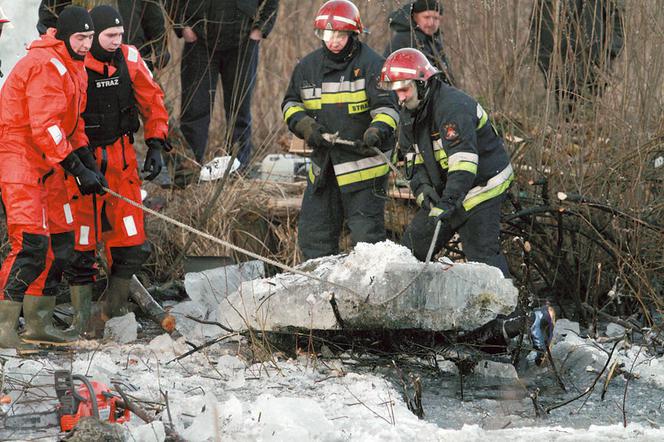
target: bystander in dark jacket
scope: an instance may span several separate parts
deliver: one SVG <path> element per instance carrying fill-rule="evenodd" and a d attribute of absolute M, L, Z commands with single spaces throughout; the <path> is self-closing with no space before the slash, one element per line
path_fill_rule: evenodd
<path fill-rule="evenodd" d="M 251 101 L 256 75 L 260 40 L 268 36 L 275 22 L 278 8 L 278 0 L 169 0 L 166 7 L 176 26 L 176 34 L 185 40 L 181 66 L 182 102 L 180 128 L 198 162 L 202 162 L 207 148 L 210 116 L 216 93 L 217 82 L 220 74 L 227 127 L 231 133 L 230 139 L 233 146 L 238 149 L 237 156 L 243 167 L 248 166 L 253 147 L 251 139 Z"/>

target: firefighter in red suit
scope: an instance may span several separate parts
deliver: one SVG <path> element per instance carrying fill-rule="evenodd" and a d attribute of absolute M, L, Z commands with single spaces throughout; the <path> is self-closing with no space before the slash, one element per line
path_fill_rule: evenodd
<path fill-rule="evenodd" d="M 32 43 L 26 56 L 16 64 L 0 93 L 0 183 L 11 249 L 0 271 L 0 346 L 20 348 L 24 341 L 62 343 L 76 339 L 75 334 L 67 334 L 53 326 L 52 316 L 55 305 L 55 291 L 65 263 L 69 260 L 73 246 L 73 218 L 64 180 L 71 181 L 80 194 L 103 193 L 104 182 L 83 146 L 87 145 L 81 114 L 85 107 L 86 76 L 82 62 L 92 43 L 93 23 L 88 11 L 79 7 L 70 7 L 63 11 L 53 32 Z M 26 323 L 23 335 L 19 337 L 16 331 L 21 302 Z"/>
<path fill-rule="evenodd" d="M 144 135 L 148 149 L 143 169 L 148 174 L 146 179 L 153 180 L 163 168 L 161 152 L 165 149 L 168 129 L 168 116 L 163 101 L 163 93 L 135 47 L 121 43 L 124 29 L 121 16 L 114 8 L 105 5 L 93 8 L 90 12 L 96 31 L 91 49 L 84 61 L 88 77 L 86 110 L 83 116 L 86 134 L 100 170 L 105 176 L 111 189 L 131 200 L 141 203 L 141 181 L 134 146 L 134 134 L 139 128 L 139 115 L 144 122 Z M 75 195 L 72 201 L 77 230 L 74 258 L 67 273 L 73 297 L 86 299 L 89 306 L 97 270 L 95 256 L 96 244 L 103 240 L 110 271 L 107 288 L 102 297 L 102 320 L 123 314 L 128 297 L 128 287 L 131 276 L 139 271 L 151 251 L 145 235 L 143 211 L 117 198 L 107 195 L 102 197 Z"/>

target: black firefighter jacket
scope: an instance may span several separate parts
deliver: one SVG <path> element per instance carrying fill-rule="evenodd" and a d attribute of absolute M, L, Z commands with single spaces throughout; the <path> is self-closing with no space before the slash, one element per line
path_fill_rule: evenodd
<path fill-rule="evenodd" d="M 186 26 L 191 27 L 198 37 L 203 39 L 210 50 L 220 50 L 237 48 L 241 42 L 246 41 L 251 31 L 256 28 L 261 30 L 263 38 L 267 37 L 273 28 L 276 18 L 279 4 L 279 0 L 166 0 L 167 10 L 174 22 L 176 34 L 181 38 L 181 29 Z"/>
<path fill-rule="evenodd" d="M 392 12 L 389 17 L 389 25 L 394 34 L 387 46 L 384 53 L 385 59 L 394 51 L 404 48 L 414 48 L 420 50 L 434 66 L 444 73 L 445 81 L 450 84 L 454 84 L 454 79 L 452 75 L 448 59 L 444 49 L 442 32 L 439 29 L 433 36 L 429 36 L 420 30 L 412 18 L 412 13 L 413 3 L 408 3 L 399 9 Z"/>
<path fill-rule="evenodd" d="M 483 202 L 501 195 L 507 190 L 514 177 L 509 157 L 486 112 L 478 102 L 460 90 L 446 84 L 439 78 L 440 74 L 429 79 L 430 87 L 428 95 L 413 116 L 413 139 L 417 141 L 412 150 L 406 154 L 407 163 L 412 169 L 411 189 L 421 204 L 423 185 L 431 185 L 441 197 L 441 201 L 448 201 L 457 209 L 468 211 Z"/>
<path fill-rule="evenodd" d="M 383 140 L 389 140 L 380 148 L 388 155 L 394 144 L 393 133 L 399 121 L 395 93 L 378 89 L 377 82 L 384 59 L 362 42 L 357 42 L 354 50 L 344 61 L 334 62 L 325 55 L 323 47 L 314 51 L 303 58 L 296 66 L 282 104 L 283 117 L 292 133 L 302 138 L 302 134 L 296 132 L 295 125 L 306 115 L 312 117 L 330 133 L 338 133 L 339 138 L 347 140 L 361 140 L 366 129 L 372 125 L 381 131 Z M 388 175 L 389 167 L 383 155 L 365 156 L 353 151 L 353 147 L 336 145 L 331 149 L 315 149 L 311 157 L 313 164 L 309 171 L 309 178 L 312 183 L 324 175 L 331 160 L 338 185 L 342 192 L 349 192 L 372 186 L 375 180 Z"/>

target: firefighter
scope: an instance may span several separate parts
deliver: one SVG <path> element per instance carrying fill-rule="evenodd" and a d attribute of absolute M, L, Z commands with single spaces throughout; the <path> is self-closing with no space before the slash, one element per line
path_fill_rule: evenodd
<path fill-rule="evenodd" d="M 327 1 L 319 10 L 314 21 L 315 34 L 323 41 L 322 47 L 305 56 L 295 68 L 282 105 L 284 118 L 291 132 L 305 140 L 313 150 L 308 177 L 308 183 L 303 199 L 299 223 L 298 239 L 304 258 L 309 259 L 338 253 L 340 234 L 345 218 L 354 242 L 378 242 L 385 239 L 384 210 L 387 180 L 389 169 L 385 156 L 376 152 L 376 147 L 389 156 L 394 143 L 393 133 L 398 123 L 396 98 L 392 92 L 379 90 L 376 82 L 384 59 L 358 39 L 363 30 L 358 9 L 352 2 L 344 0 Z M 334 137 L 355 142 L 352 146 L 333 142 Z"/>
<path fill-rule="evenodd" d="M 402 241 L 418 259 L 424 260 L 432 240 L 437 222 L 441 221 L 441 228 L 433 252 L 439 252 L 444 245 L 458 230 L 466 257 L 470 261 L 482 262 L 499 268 L 507 278 L 509 274 L 506 261 L 500 250 L 500 209 L 507 190 L 514 177 L 509 157 L 486 112 L 476 100 L 444 82 L 440 73 L 419 50 L 406 48 L 392 53 L 387 59 L 381 72 L 381 86 L 397 93 L 399 101 L 412 115 L 414 144 L 406 153 L 411 189 L 421 207 L 405 231 Z"/>
<path fill-rule="evenodd" d="M 163 69 L 171 59 L 167 47 L 166 34 L 163 14 L 161 6 L 161 0 L 42 0 L 39 7 L 39 20 L 36 28 L 40 34 L 44 34 L 48 28 L 53 26 L 60 12 L 68 5 L 76 3 L 89 9 L 100 4 L 115 5 L 127 24 L 127 31 L 123 38 L 124 42 L 137 47 L 149 68 Z"/>
<path fill-rule="evenodd" d="M 416 0 L 401 7 L 390 14 L 389 25 L 394 34 L 385 50 L 384 57 L 399 49 L 410 47 L 420 50 L 437 69 L 442 72 L 442 79 L 449 84 L 454 84 L 453 76 L 450 71 L 448 59 L 445 52 L 442 32 L 440 26 L 443 14 L 443 6 L 441 0 Z"/>
<path fill-rule="evenodd" d="M 83 147 L 87 145 L 81 114 L 85 106 L 86 83 L 83 59 L 92 44 L 93 22 L 87 11 L 79 7 L 70 7 L 63 11 L 53 32 L 32 43 L 26 56 L 20 60 L 9 75 L 0 94 L 0 183 L 11 249 L 0 270 L 0 346 L 17 348 L 23 345 L 16 331 L 22 300 L 25 323 L 24 340 L 58 344 L 75 339 L 76 335 L 55 329 L 52 320 L 57 282 L 48 283 L 62 274 L 54 269 L 68 261 L 73 245 L 73 221 L 65 184 L 65 173 L 74 178 L 79 191 L 85 194 L 102 192 L 103 180 L 97 171 L 85 165 L 87 155 Z"/>
<path fill-rule="evenodd" d="M 122 43 L 123 21 L 118 11 L 107 5 L 94 7 L 90 12 L 96 30 L 90 51 L 85 60 L 87 75 L 87 106 L 83 115 L 86 135 L 98 166 L 108 181 L 110 189 L 135 202 L 141 203 L 141 180 L 134 146 L 134 134 L 140 127 L 139 114 L 144 122 L 144 137 L 148 149 L 142 171 L 148 174 L 145 178 L 152 181 L 163 168 L 162 152 L 167 147 L 168 117 L 163 100 L 163 94 L 136 48 Z M 86 318 L 90 318 L 91 300 L 97 271 L 95 253 L 97 244 L 103 240 L 110 271 L 107 287 L 102 297 L 102 318 L 106 319 L 123 314 L 128 297 L 128 286 L 132 275 L 138 272 L 150 253 L 150 245 L 146 240 L 143 211 L 117 198 L 107 195 L 103 197 L 76 195 L 72 201 L 76 224 L 76 240 L 74 257 L 67 273 L 72 295 L 83 300 L 86 307 Z M 81 321 L 78 332 L 85 331 L 87 321 Z"/>

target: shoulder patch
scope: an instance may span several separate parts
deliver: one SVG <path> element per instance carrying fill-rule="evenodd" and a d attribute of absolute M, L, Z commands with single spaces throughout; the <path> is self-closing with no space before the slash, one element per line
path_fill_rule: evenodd
<path fill-rule="evenodd" d="M 54 57 L 50 59 L 50 63 L 52 63 L 56 68 L 61 76 L 65 76 L 64 75 L 67 71 L 66 67 L 63 65 L 61 61 Z"/>
<path fill-rule="evenodd" d="M 457 125 L 454 123 L 448 123 L 443 126 L 444 133 L 444 137 L 446 140 L 451 141 L 456 140 L 459 136 Z"/>
<path fill-rule="evenodd" d="M 127 60 L 131 62 L 137 62 L 138 60 L 138 50 L 133 47 L 128 47 L 128 51 Z"/>

